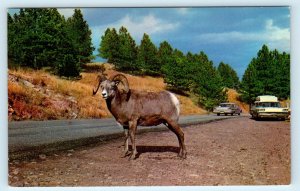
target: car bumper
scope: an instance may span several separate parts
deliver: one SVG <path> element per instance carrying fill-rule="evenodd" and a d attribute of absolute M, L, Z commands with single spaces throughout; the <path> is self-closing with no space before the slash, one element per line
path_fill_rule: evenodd
<path fill-rule="evenodd" d="M 218 114 L 232 114 L 235 112 L 233 111 L 213 111 L 213 113 Z"/>
<path fill-rule="evenodd" d="M 260 118 L 286 118 L 288 117 L 288 113 L 273 113 L 261 112 L 256 115 Z"/>

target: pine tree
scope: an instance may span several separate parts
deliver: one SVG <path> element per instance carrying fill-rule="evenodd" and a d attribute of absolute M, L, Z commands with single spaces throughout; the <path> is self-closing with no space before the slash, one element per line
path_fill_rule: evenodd
<path fill-rule="evenodd" d="M 239 85 L 239 79 L 236 72 L 234 70 L 230 65 L 226 64 L 222 62 L 221 62 L 218 67 L 218 69 L 217 69 L 222 79 L 223 85 L 228 88 L 232 88 L 237 89 Z"/>
<path fill-rule="evenodd" d="M 245 72 L 242 79 L 241 87 L 240 92 L 241 90 L 241 99 L 246 102 L 250 104 L 251 103 L 254 101 L 256 96 L 261 95 L 255 83 L 257 83 L 258 74 L 256 69 L 255 66 L 256 60 L 254 59 L 252 59 Z"/>
<path fill-rule="evenodd" d="M 96 49 L 92 46 L 91 31 L 87 23 L 83 18 L 83 16 L 80 9 L 75 9 L 73 15 L 67 20 L 66 27 L 68 27 L 68 32 L 69 38 L 72 42 L 74 46 L 77 50 L 76 54 L 80 63 L 87 63 L 91 61 L 94 49 Z"/>
<path fill-rule="evenodd" d="M 172 89 L 178 91 L 185 91 L 189 90 L 191 83 L 191 77 L 190 79 L 191 69 L 190 64 L 187 60 L 185 56 L 180 50 L 176 49 L 175 49 L 172 54 L 171 61 L 165 64 L 162 69 L 163 69 L 163 73 L 165 74 L 164 80 L 168 85 Z"/>
<path fill-rule="evenodd" d="M 160 70 L 163 74 L 163 67 L 167 65 L 171 65 L 173 62 L 173 49 L 170 44 L 166 41 L 163 41 L 160 45 L 158 51 L 158 61 L 161 68 Z"/>
<path fill-rule="evenodd" d="M 136 62 L 137 54 L 137 48 L 135 42 L 125 27 L 122 26 L 119 30 L 119 36 L 118 34 L 119 44 L 119 52 L 117 60 L 115 64 L 119 70 L 126 71 L 133 71 L 137 70 Z"/>
<path fill-rule="evenodd" d="M 62 28 L 57 34 L 57 36 L 61 39 L 58 41 L 58 45 L 57 52 L 59 52 L 54 63 L 54 73 L 60 76 L 72 77 L 76 77 L 80 75 L 81 67 L 81 65 L 78 54 L 78 47 L 71 38 L 70 32 L 71 33 L 72 33 L 71 28 L 67 26 L 66 22 L 64 22 L 62 26 Z"/>
<path fill-rule="evenodd" d="M 197 68 L 193 69 L 194 71 L 194 85 L 193 92 L 199 95 L 199 104 L 206 108 L 207 109 L 212 111 L 213 107 L 221 102 L 227 101 L 226 91 L 224 89 L 222 84 L 222 80 L 217 70 L 213 65 L 213 62 L 209 60 L 207 55 L 203 52 L 202 51 L 198 54 L 194 58 L 198 64 L 197 63 Z"/>
<path fill-rule="evenodd" d="M 75 10 L 73 17 L 66 22 L 63 16 L 54 8 L 47 9 L 43 8 L 31 8 L 29 9 L 20 9 L 20 13 L 13 16 L 14 17 L 8 16 L 8 55 L 10 60 L 17 64 L 37 69 L 45 66 L 49 66 L 53 67 L 55 73 L 62 76 L 78 76 L 81 68 L 81 63 L 89 61 L 93 50 L 90 37 L 91 33 L 86 23 L 83 19 L 80 10 Z"/>
<path fill-rule="evenodd" d="M 101 40 L 100 45 L 98 49 L 99 54 L 97 55 L 107 60 L 108 63 L 112 63 L 114 64 L 118 61 L 119 55 L 119 45 L 120 47 L 119 38 L 117 32 L 115 28 L 110 29 L 108 27 L 103 36 L 101 36 Z"/>
<path fill-rule="evenodd" d="M 276 84 L 274 87 L 274 92 L 276 92 L 276 95 L 282 99 L 289 99 L 290 97 L 290 56 L 291 55 L 284 52 L 281 54 L 277 55 L 277 56 L 275 59 L 279 62 L 276 62 L 275 68 L 277 69 L 275 74 L 276 78 L 274 78 L 274 84 Z"/>
<path fill-rule="evenodd" d="M 289 54 L 284 53 L 280 53 L 276 50 L 270 51 L 266 45 L 263 45 L 260 51 L 259 50 L 256 58 L 253 58 L 245 72 L 242 79 L 241 88 L 241 98 L 249 103 L 253 102 L 256 96 L 261 95 L 274 95 L 282 99 L 286 99 L 290 97 L 290 58 Z"/>
<path fill-rule="evenodd" d="M 165 75 L 164 80 L 172 90 L 181 91 L 182 92 L 188 91 L 194 93 L 198 98 L 198 104 L 201 105 L 207 109 L 210 110 L 216 105 L 227 100 L 226 92 L 223 87 L 222 83 L 222 79 L 217 70 L 213 65 L 213 62 L 209 60 L 207 56 L 203 51 L 198 54 L 193 54 L 189 52 L 186 56 L 179 50 L 175 49 L 172 55 L 172 62 L 164 65 L 163 70 Z"/>
<path fill-rule="evenodd" d="M 25 28 L 25 16 L 24 9 L 20 9 L 20 13 L 18 14 L 14 14 L 12 18 L 9 13 L 8 16 L 8 53 L 9 59 L 13 61 L 15 64 L 22 65 L 20 64 L 25 65 L 24 61 L 23 63 L 24 55 L 25 55 L 23 49 L 22 42 L 23 44 L 23 37 L 26 31 Z"/>
<path fill-rule="evenodd" d="M 56 53 L 57 43 L 59 40 L 56 35 L 61 28 L 62 18 L 56 9 L 20 9 L 20 15 L 14 15 L 13 22 L 10 21 L 10 25 L 8 31 L 9 52 L 9 56 L 13 58 L 14 62 L 23 65 L 35 68 L 40 68 L 44 66 L 51 66 L 53 62 L 56 58 Z"/>
<path fill-rule="evenodd" d="M 11 58 L 12 58 L 14 53 L 13 48 L 14 39 L 16 31 L 14 28 L 15 26 L 14 20 L 8 12 L 7 16 L 8 20 L 7 24 L 8 22 L 8 30 L 7 28 L 8 34 L 8 57 Z"/>
<path fill-rule="evenodd" d="M 153 43 L 151 41 L 149 36 L 145 33 L 144 33 L 141 43 L 138 49 L 137 60 L 137 65 L 142 72 L 143 74 L 156 75 L 160 75 L 160 67 L 157 55 L 157 49 Z"/>

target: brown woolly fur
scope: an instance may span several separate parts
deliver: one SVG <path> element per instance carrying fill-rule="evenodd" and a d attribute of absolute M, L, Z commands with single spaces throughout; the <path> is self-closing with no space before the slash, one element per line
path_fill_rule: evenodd
<path fill-rule="evenodd" d="M 101 86 L 100 92 L 104 100 L 106 100 L 107 107 L 118 123 L 123 126 L 125 134 L 124 153 L 124 157 L 130 155 L 129 159 L 136 159 L 137 155 L 137 151 L 135 141 L 135 137 L 137 126 L 155 126 L 161 124 L 166 125 L 177 136 L 179 144 L 179 151 L 178 156 L 185 159 L 187 154 L 184 140 L 184 133 L 178 123 L 180 112 L 180 105 L 179 101 L 175 95 L 167 91 L 151 92 L 143 90 L 135 90 L 131 89 L 127 78 L 122 74 L 115 74 L 107 78 L 102 74 L 97 77 L 96 84 L 93 89 L 93 95 L 95 95 Z M 129 140 L 129 136 L 132 144 L 132 151 L 130 154 L 128 144 Z"/>

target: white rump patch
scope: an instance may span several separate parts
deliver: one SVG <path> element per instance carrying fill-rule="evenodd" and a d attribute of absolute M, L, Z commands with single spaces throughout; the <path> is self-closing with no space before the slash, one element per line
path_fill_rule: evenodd
<path fill-rule="evenodd" d="M 180 103 L 176 96 L 172 93 L 168 92 L 170 95 L 172 101 L 176 108 L 177 113 L 178 117 L 180 113 Z"/>

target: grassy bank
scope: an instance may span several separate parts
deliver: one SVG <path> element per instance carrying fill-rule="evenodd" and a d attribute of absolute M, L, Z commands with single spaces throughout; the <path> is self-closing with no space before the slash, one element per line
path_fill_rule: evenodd
<path fill-rule="evenodd" d="M 78 80 L 73 80 L 63 79 L 53 75 L 43 70 L 36 70 L 21 68 L 10 69 L 9 72 L 8 91 L 9 101 L 9 120 L 35 120 L 58 119 L 81 118 L 101 118 L 110 117 L 111 115 L 107 109 L 106 104 L 99 94 L 92 96 L 92 89 L 98 74 L 97 72 L 97 64 L 91 64 L 86 66 L 86 71 L 81 73 L 82 78 Z M 146 76 L 142 77 L 123 74 L 128 78 L 130 86 L 133 89 L 152 91 L 160 91 L 166 89 L 166 84 L 164 83 L 162 78 L 157 78 Z M 180 101 L 181 105 L 181 115 L 198 114 L 203 114 L 207 112 L 200 108 L 188 97 L 180 95 L 176 95 Z M 111 66 L 112 65 L 105 64 L 106 73 L 110 76 L 117 73 Z"/>

